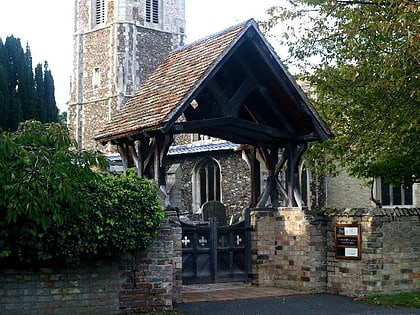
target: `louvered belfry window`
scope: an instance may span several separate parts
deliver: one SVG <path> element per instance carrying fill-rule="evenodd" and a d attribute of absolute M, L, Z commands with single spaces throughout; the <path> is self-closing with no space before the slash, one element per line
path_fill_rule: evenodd
<path fill-rule="evenodd" d="M 159 23 L 159 0 L 146 0 L 146 22 Z"/>
<path fill-rule="evenodd" d="M 95 19 L 96 25 L 101 24 L 105 22 L 105 0 L 96 0 L 96 4 Z"/>

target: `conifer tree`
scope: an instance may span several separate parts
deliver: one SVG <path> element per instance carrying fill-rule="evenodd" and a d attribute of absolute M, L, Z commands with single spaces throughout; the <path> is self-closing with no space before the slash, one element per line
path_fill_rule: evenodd
<path fill-rule="evenodd" d="M 7 69 L 7 58 L 5 48 L 2 40 L 0 38 L 0 127 L 3 128 L 7 127 L 10 99 L 8 90 Z"/>
<path fill-rule="evenodd" d="M 54 80 L 50 70 L 49 70 L 47 61 L 46 63 L 45 61 L 44 68 L 44 81 L 45 99 L 45 103 L 44 107 L 45 107 L 47 113 L 45 122 L 58 122 L 58 109 L 56 105 L 55 96 Z"/>
<path fill-rule="evenodd" d="M 38 115 L 38 120 L 44 122 L 48 121 L 47 120 L 46 108 L 41 105 L 44 103 L 45 97 L 45 91 L 43 73 L 42 65 L 39 62 L 35 68 L 35 105 L 37 109 Z"/>
<path fill-rule="evenodd" d="M 0 38 L 0 128 L 4 130 L 14 131 L 20 122 L 31 119 L 38 120 L 44 123 L 58 121 L 58 109 L 56 105 L 54 91 L 54 82 L 53 77 L 46 61 L 44 67 L 39 62 L 35 69 L 35 74 L 32 65 L 32 55 L 28 43 L 24 52 L 19 39 L 12 36 L 6 38 L 5 44 Z"/>
<path fill-rule="evenodd" d="M 23 54 L 21 64 L 19 68 L 18 77 L 18 87 L 17 92 L 22 105 L 23 119 L 28 120 L 32 119 L 39 120 L 39 118 L 34 105 L 34 83 L 32 65 L 32 58 L 29 46 L 27 44 L 25 53 Z"/>

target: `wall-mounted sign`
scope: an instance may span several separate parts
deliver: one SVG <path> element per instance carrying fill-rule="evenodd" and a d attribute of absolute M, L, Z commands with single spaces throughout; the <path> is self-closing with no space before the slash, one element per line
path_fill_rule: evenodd
<path fill-rule="evenodd" d="M 336 254 L 336 258 L 349 259 L 361 259 L 361 231 L 360 224 L 335 224 L 335 240 Z"/>

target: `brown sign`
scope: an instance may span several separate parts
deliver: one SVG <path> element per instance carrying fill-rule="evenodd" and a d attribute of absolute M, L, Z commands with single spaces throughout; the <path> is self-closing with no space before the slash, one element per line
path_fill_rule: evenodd
<path fill-rule="evenodd" d="M 360 224 L 335 224 L 335 240 L 336 254 L 336 258 L 347 259 L 361 259 L 361 231 Z"/>

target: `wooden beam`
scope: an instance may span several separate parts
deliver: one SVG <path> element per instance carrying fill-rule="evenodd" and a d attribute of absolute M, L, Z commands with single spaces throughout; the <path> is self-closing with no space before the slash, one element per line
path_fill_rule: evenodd
<path fill-rule="evenodd" d="M 190 121 L 177 123 L 173 125 L 170 131 L 173 133 L 201 133 L 206 134 L 208 130 L 217 128 L 219 129 L 225 127 L 229 130 L 233 127 L 238 128 L 238 133 L 243 133 L 248 131 L 257 134 L 264 135 L 266 139 L 267 137 L 274 140 L 286 140 L 294 137 L 287 131 L 280 129 L 275 128 L 265 125 L 258 124 L 253 122 L 233 117 L 221 117 L 219 118 L 206 119 L 195 121 Z M 258 142 L 257 137 L 254 141 Z"/>
<path fill-rule="evenodd" d="M 123 170 L 124 174 L 126 173 L 129 166 L 129 159 L 128 155 L 129 155 L 127 148 L 126 143 L 120 143 L 117 145 L 117 149 L 121 157 L 123 166 Z"/>
<path fill-rule="evenodd" d="M 257 203 L 257 207 L 263 208 L 267 207 L 269 199 L 271 202 L 271 206 L 276 207 L 280 206 L 280 202 L 279 197 L 280 193 L 283 197 L 285 195 L 282 189 L 276 173 L 276 167 L 278 164 L 279 146 L 274 145 L 269 148 L 264 148 L 260 147 L 258 148 L 260 160 L 261 163 L 265 165 L 268 175 L 265 188 Z"/>
<path fill-rule="evenodd" d="M 228 116 L 229 112 L 228 108 L 230 104 L 230 102 L 223 90 L 216 81 L 216 80 L 212 79 L 207 85 L 207 87 L 211 92 L 215 98 L 217 104 L 220 111 L 219 115 L 222 116 Z"/>
<path fill-rule="evenodd" d="M 156 136 L 155 139 L 156 146 L 154 152 L 154 162 L 155 180 L 157 183 L 161 192 L 165 195 L 165 208 L 170 207 L 170 202 L 169 197 L 166 190 L 166 181 L 165 162 L 168 150 L 173 141 L 172 134 L 162 134 Z"/>
<path fill-rule="evenodd" d="M 267 89 L 259 83 L 261 81 L 255 75 L 250 67 L 242 58 L 238 58 L 240 64 L 249 78 L 251 79 L 257 88 L 264 97 L 270 106 L 272 110 L 276 113 L 276 118 L 280 120 L 279 124 L 284 126 L 291 134 L 294 129 L 289 120 L 287 119 L 288 117 L 287 113 L 285 112 L 273 98 Z"/>
<path fill-rule="evenodd" d="M 239 110 L 243 103 L 245 99 L 251 92 L 256 87 L 252 80 L 246 77 L 244 79 L 231 98 L 227 97 L 225 92 L 221 86 L 214 80 L 209 82 L 208 87 L 214 96 L 221 110 L 221 116 L 227 116 L 238 117 Z"/>
<path fill-rule="evenodd" d="M 326 141 L 329 137 L 329 132 L 318 114 L 312 106 L 301 88 L 292 77 L 278 59 L 274 57 L 271 53 L 267 53 L 267 49 L 265 45 L 254 45 L 262 59 L 270 69 L 281 67 L 282 71 L 270 71 L 275 76 L 277 81 L 281 84 L 283 89 L 290 99 L 293 102 L 298 105 L 301 112 L 306 114 L 310 117 L 313 129 L 315 129 L 317 137 L 316 138 L 317 141 Z"/>
<path fill-rule="evenodd" d="M 135 146 L 134 146 L 137 156 L 137 175 L 141 177 L 142 178 L 144 178 L 144 163 L 142 151 L 142 144 L 140 140 L 136 140 L 135 142 Z"/>

